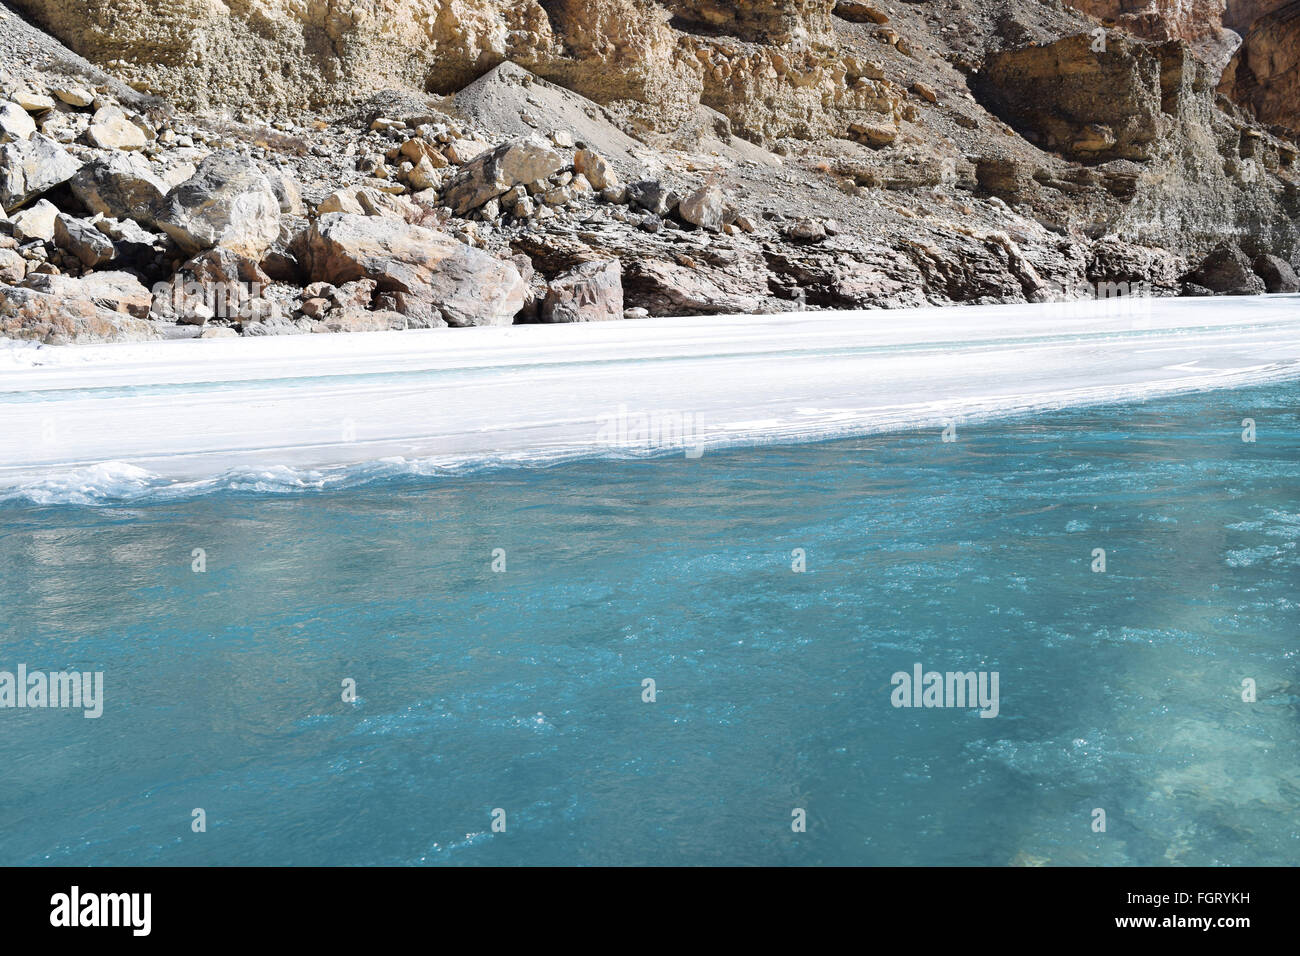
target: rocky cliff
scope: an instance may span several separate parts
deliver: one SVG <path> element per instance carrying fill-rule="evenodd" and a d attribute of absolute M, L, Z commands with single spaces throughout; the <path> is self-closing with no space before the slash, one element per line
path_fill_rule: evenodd
<path fill-rule="evenodd" d="M 18 0 L 0 19 L 0 65 L 7 73 L 0 128 L 0 331 L 57 341 L 89 335 L 271 334 L 712 312 L 1068 299 L 1121 285 L 1166 294 L 1289 289 L 1300 257 L 1300 173 L 1295 164 L 1296 4 L 1256 0 L 899 0 L 366 0 L 345 4 L 296 0 Z M 208 292 L 237 286 L 233 311 L 213 308 Z"/>

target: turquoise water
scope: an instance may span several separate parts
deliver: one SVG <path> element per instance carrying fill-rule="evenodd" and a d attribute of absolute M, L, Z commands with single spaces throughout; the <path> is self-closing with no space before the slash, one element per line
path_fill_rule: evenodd
<path fill-rule="evenodd" d="M 1300 860 L 1300 385 L 1275 385 L 966 427 L 951 444 L 930 432 L 639 461 L 600 461 L 279 493 L 237 490 L 82 505 L 0 504 L 0 669 L 103 671 L 104 716 L 90 721 L 74 710 L 0 710 L 0 864 L 644 864 L 1294 864 Z M 1000 673 L 1000 714 L 988 720 L 969 708 L 898 709 L 891 705 L 891 676 L 920 662 L 928 669 Z M 1242 418 L 1256 419 L 1258 441 L 1241 441 Z M 1258 701 L 1242 702 L 1242 678 L 1256 681 Z M 791 831 L 793 809 L 806 809 L 807 832 Z M 807 571 L 791 571 L 793 549 L 806 550 Z M 1106 572 L 1093 573 L 1093 548 L 1106 549 Z M 1106 832 L 1092 832 L 1093 808 L 1106 810 Z M 205 810 L 207 832 L 191 831 L 193 809 Z M 205 549 L 206 572 L 192 571 L 193 548 Z M 506 832 L 491 831 L 493 809 L 505 810 Z M 356 681 L 358 701 L 342 701 L 343 680 Z M 642 701 L 643 679 L 656 681 L 656 702 Z M 495 548 L 505 549 L 505 572 L 491 570 Z"/>

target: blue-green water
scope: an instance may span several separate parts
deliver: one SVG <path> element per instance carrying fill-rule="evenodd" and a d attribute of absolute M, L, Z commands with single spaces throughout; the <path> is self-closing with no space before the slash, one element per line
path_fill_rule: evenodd
<path fill-rule="evenodd" d="M 441 478 L 391 478 L 327 490 L 272 494 L 234 490 L 88 506 L 0 503 L 0 668 L 103 670 L 106 702 L 97 721 L 72 710 L 0 710 L 0 864 L 722 863 L 727 864 L 1293 864 L 1300 860 L 1300 386 L 1286 384 L 967 427 L 949 444 L 937 432 L 639 461 L 596 461 Z M 970 709 L 894 709 L 890 676 L 919 662 L 932 669 L 999 671 L 1000 715 L 986 720 Z M 1257 442 L 1242 442 L 1242 418 L 1256 419 Z M 807 832 L 792 832 L 793 809 L 807 810 Z M 793 549 L 806 549 L 807 571 L 791 571 Z M 1256 681 L 1258 700 L 1242 702 L 1242 679 Z M 355 679 L 359 701 L 342 701 L 343 680 Z M 206 811 L 207 832 L 192 832 L 193 809 Z M 1106 832 L 1092 831 L 1094 807 L 1106 810 Z M 1094 548 L 1106 549 L 1106 572 L 1092 571 Z M 493 809 L 505 810 L 506 832 L 491 831 Z M 192 571 L 193 549 L 205 549 L 206 572 Z M 657 701 L 643 702 L 643 679 L 656 681 Z M 491 570 L 495 548 L 505 549 L 505 572 Z"/>

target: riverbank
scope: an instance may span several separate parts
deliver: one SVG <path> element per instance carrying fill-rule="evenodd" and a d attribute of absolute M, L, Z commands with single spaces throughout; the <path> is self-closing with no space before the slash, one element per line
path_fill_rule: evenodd
<path fill-rule="evenodd" d="M 101 345 L 57 348 L 8 343 L 0 351 L 0 487 L 7 494 L 93 499 L 234 475 L 289 485 L 348 479 L 349 470 L 467 468 L 510 462 L 534 464 L 580 457 L 680 453 L 689 456 L 728 446 L 823 439 L 905 429 L 945 427 L 1034 410 L 1138 399 L 1202 389 L 1231 387 L 1300 375 L 1300 296 L 1262 296 L 1225 299 L 1160 299 L 1058 304 L 644 320 L 633 322 L 301 337 Z M 1225 408 L 1225 428 L 1242 417 Z"/>

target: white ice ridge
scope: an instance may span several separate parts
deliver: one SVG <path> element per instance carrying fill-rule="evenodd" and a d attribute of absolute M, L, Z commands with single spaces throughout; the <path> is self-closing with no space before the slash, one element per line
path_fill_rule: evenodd
<path fill-rule="evenodd" d="M 685 427 L 687 442 L 704 448 L 837 437 L 965 422 L 1047 408 L 1128 400 L 1300 376 L 1300 296 L 1131 300 L 1059 304 L 657 319 L 591 324 L 51 347 L 0 341 L 0 489 L 37 483 L 72 495 L 79 483 L 103 482 L 139 490 L 163 482 L 202 482 L 224 474 L 264 475 L 292 485 L 355 466 L 399 468 L 414 462 L 452 467 L 498 462 L 543 462 L 587 455 L 623 455 L 665 450 L 638 438 Z"/>

